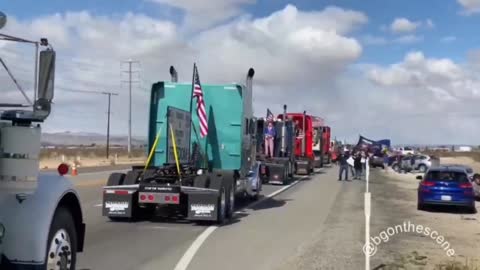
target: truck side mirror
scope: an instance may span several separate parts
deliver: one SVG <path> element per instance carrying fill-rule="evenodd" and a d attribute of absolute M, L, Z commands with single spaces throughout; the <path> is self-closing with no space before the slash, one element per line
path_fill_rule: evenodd
<path fill-rule="evenodd" d="M 55 66 L 55 55 L 56 57 L 55 51 L 51 49 L 47 49 L 40 52 L 39 61 L 38 84 L 38 94 L 37 96 L 39 100 L 42 99 L 51 102 L 54 96 L 54 88 Z"/>

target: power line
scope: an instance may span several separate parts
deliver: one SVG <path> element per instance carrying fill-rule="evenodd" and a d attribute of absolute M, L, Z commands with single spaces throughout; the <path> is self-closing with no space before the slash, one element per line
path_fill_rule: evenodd
<path fill-rule="evenodd" d="M 119 94 L 117 93 L 105 91 L 97 91 L 85 90 L 71 89 L 67 89 L 63 91 L 72 92 L 76 92 L 81 93 L 92 94 L 107 95 L 108 99 L 107 114 L 107 134 L 106 151 L 106 155 L 107 159 L 109 158 L 109 154 L 110 134 L 110 126 L 111 106 L 111 96 L 118 96 Z"/>

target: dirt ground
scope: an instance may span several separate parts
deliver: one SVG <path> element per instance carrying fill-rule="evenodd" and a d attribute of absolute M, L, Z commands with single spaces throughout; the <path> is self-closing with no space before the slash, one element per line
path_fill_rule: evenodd
<path fill-rule="evenodd" d="M 480 213 L 469 214 L 462 209 L 454 208 L 434 208 L 424 211 L 417 211 L 417 193 L 418 181 L 415 174 L 399 174 L 389 169 L 373 172 L 372 183 L 372 223 L 371 236 L 377 235 L 391 227 L 405 222 L 430 228 L 436 231 L 450 244 L 450 248 L 454 250 L 455 255 L 451 257 L 447 256 L 447 251 L 433 239 L 420 233 L 412 232 L 406 232 L 390 237 L 389 241 L 380 243 L 376 254 L 372 258 L 372 269 L 480 269 Z M 476 172 L 480 170 L 480 164 L 469 158 L 442 158 L 441 163 L 458 163 L 472 166 Z M 477 209 L 480 210 L 480 205 L 477 201 Z"/>

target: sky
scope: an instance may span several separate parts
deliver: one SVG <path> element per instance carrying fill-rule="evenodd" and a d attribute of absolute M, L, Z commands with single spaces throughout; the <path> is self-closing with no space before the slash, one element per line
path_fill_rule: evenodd
<path fill-rule="evenodd" d="M 177 68 L 181 82 L 191 80 L 192 65 L 196 61 L 202 83 L 243 83 L 249 67 L 255 67 L 254 90 L 254 108 L 257 116 L 264 116 L 267 108 L 276 113 L 281 113 L 283 104 L 287 104 L 290 111 L 304 111 L 322 117 L 332 128 L 332 136 L 354 142 L 360 134 L 372 139 L 390 138 L 394 144 L 480 144 L 479 106 L 480 96 L 480 37 L 476 26 L 480 24 L 480 0 L 446 0 L 438 1 L 388 0 L 287 1 L 281 0 L 96 0 L 69 1 L 3 0 L 0 8 L 8 17 L 7 24 L 0 32 L 32 39 L 47 37 L 57 53 L 56 89 L 52 113 L 43 126 L 45 132 L 90 132 L 105 133 L 107 117 L 107 96 L 76 91 L 110 91 L 120 94 L 112 97 L 112 134 L 123 135 L 128 134 L 128 110 L 127 59 L 138 61 L 133 63 L 132 112 L 133 135 L 145 137 L 147 133 L 149 92 L 152 83 L 170 79 L 168 71 L 171 64 Z M 33 86 L 33 48 L 29 45 L 0 42 L 0 54 L 24 89 L 31 94 Z M 0 102 L 25 102 L 4 70 L 0 70 Z"/>

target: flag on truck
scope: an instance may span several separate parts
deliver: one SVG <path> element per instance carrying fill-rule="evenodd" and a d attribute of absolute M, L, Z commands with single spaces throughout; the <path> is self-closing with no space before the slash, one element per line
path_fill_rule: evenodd
<path fill-rule="evenodd" d="M 266 118 L 267 122 L 273 122 L 274 118 L 274 116 L 272 112 L 267 108 L 267 116 Z"/>
<path fill-rule="evenodd" d="M 192 98 L 196 98 L 197 104 L 196 109 L 197 107 L 197 115 L 199 120 L 200 130 L 200 134 L 202 138 L 206 136 L 208 133 L 208 124 L 206 111 L 204 99 L 203 92 L 200 81 L 197 67 L 195 63 L 194 62 L 193 80 L 192 84 L 193 90 L 193 94 Z"/>

